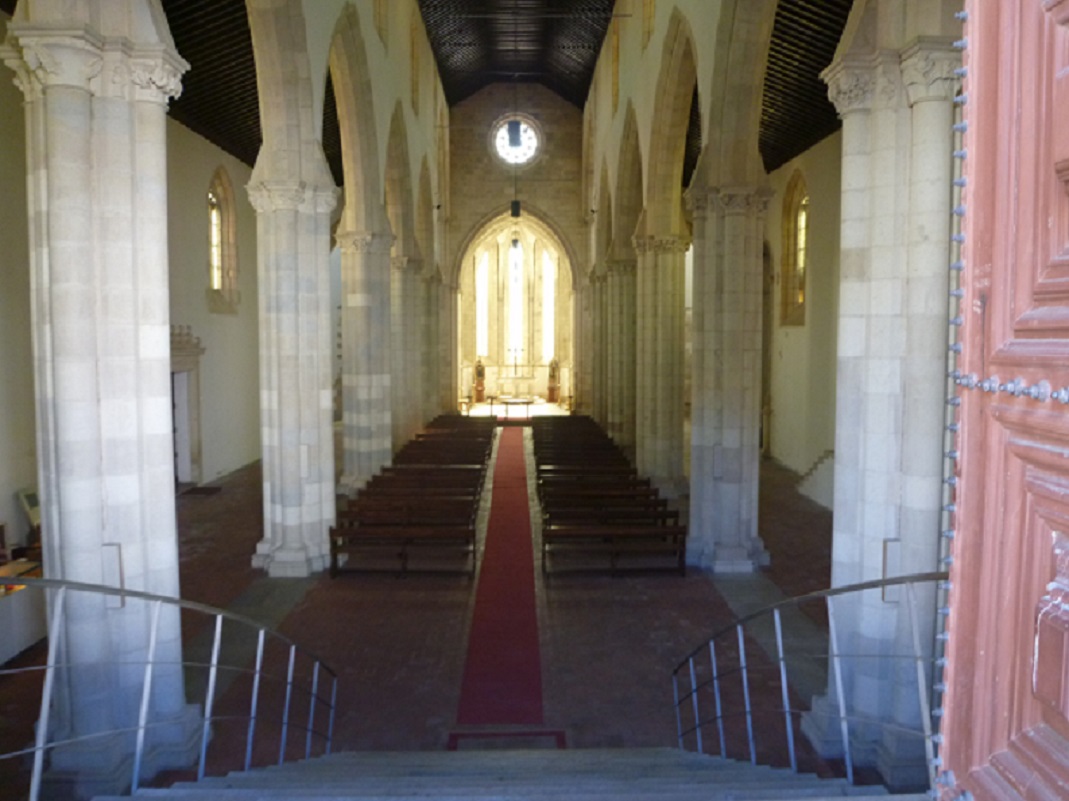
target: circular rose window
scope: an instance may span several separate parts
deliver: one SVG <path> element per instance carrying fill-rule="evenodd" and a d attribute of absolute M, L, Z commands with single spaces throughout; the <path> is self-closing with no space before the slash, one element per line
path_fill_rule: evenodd
<path fill-rule="evenodd" d="M 511 165 L 523 165 L 531 161 L 537 155 L 539 144 L 539 135 L 533 125 L 521 117 L 513 116 L 499 122 L 495 130 L 493 139 L 495 151 L 502 160 Z"/>

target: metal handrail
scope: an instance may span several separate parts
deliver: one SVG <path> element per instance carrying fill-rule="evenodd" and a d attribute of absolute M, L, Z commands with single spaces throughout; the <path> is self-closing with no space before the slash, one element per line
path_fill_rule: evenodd
<path fill-rule="evenodd" d="M 794 654 L 799 657 L 826 659 L 833 679 L 827 691 L 834 692 L 846 775 L 849 782 L 854 782 L 854 761 L 851 751 L 850 727 L 860 723 L 879 726 L 881 730 L 923 737 L 929 786 L 934 788 L 939 761 L 935 751 L 938 741 L 930 703 L 931 683 L 926 680 L 925 668 L 936 661 L 922 647 L 914 587 L 918 584 L 941 583 L 948 579 L 947 572 L 930 572 L 864 582 L 821 590 L 787 599 L 738 617 L 729 624 L 720 627 L 682 659 L 671 672 L 679 748 L 686 748 L 688 738 L 692 739 L 698 752 L 706 751 L 703 729 L 714 726 L 721 756 L 728 755 L 725 721 L 744 718 L 750 762 L 757 763 L 754 717 L 758 711 L 783 715 L 786 743 L 791 770 L 798 770 L 793 720 L 807 711 L 792 707 L 787 661 L 784 648 L 782 611 L 821 600 L 826 604 L 828 619 L 828 649 L 819 653 Z M 891 587 L 904 587 L 910 635 L 909 652 L 894 654 L 863 654 L 843 653 L 840 647 L 834 599 L 871 590 L 885 590 Z M 915 663 L 920 731 L 893 721 L 863 715 L 847 708 L 842 664 L 846 660 L 874 658 L 908 660 Z M 760 668 L 749 664 L 747 653 L 746 626 L 770 618 L 774 628 L 774 644 L 765 649 L 768 663 Z M 779 689 L 777 701 L 768 705 L 755 698 L 749 675 L 761 671 L 778 674 Z M 741 683 L 742 710 L 725 713 L 723 695 L 725 678 Z M 703 717 L 698 694 L 711 691 L 715 708 L 714 714 Z M 718 657 L 718 644 L 737 648 L 736 658 L 726 665 L 722 652 Z M 693 725 L 684 726 L 684 716 L 693 720 Z M 729 643 L 718 643 L 725 638 L 730 638 Z"/>
<path fill-rule="evenodd" d="M 182 660 L 182 667 L 208 668 L 208 684 L 203 706 L 197 778 L 203 778 L 212 723 L 247 719 L 244 770 L 251 768 L 257 721 L 260 717 L 259 703 L 262 678 L 285 683 L 285 702 L 282 713 L 278 763 L 286 761 L 287 733 L 291 729 L 305 734 L 304 758 L 311 757 L 313 737 L 322 743 L 324 753 L 331 753 L 337 701 L 337 672 L 309 650 L 299 646 L 291 639 L 249 617 L 198 602 L 119 587 L 91 584 L 61 579 L 20 576 L 11 583 L 52 592 L 48 655 L 45 664 L 15 669 L 0 668 L 0 676 L 44 671 L 40 710 L 34 746 L 0 754 L 0 760 L 33 755 L 29 800 L 39 799 L 46 750 L 116 734 L 136 734 L 130 792 L 139 789 L 146 731 L 165 725 L 169 721 L 149 721 L 149 712 L 153 672 L 156 667 L 175 666 L 174 660 L 155 660 L 160 611 L 164 605 L 209 616 L 215 620 L 210 662 Z M 78 666 L 57 660 L 57 647 L 64 624 L 64 604 L 67 594 L 78 592 L 117 597 L 123 601 L 140 601 L 151 604 L 151 618 L 145 661 L 116 660 L 119 665 L 144 665 L 145 672 L 137 724 L 52 742 L 48 740 L 55 675 L 58 669 Z M 220 669 L 233 673 L 253 676 L 248 715 L 212 715 Z M 255 666 L 220 664 L 223 620 L 257 631 Z M 263 663 L 267 638 L 284 646 L 287 660 L 285 674 L 268 672 Z M 294 687 L 294 671 L 297 655 L 312 665 L 311 687 Z M 302 695 L 309 705 L 307 726 L 290 719 L 295 693 Z M 324 732 L 316 729 L 316 709 L 320 705 L 329 711 Z M 321 689 L 327 682 L 331 686 L 325 695 Z"/>

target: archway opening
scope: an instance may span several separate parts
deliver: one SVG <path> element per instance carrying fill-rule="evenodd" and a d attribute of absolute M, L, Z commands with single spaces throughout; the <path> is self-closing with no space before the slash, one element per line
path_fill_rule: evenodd
<path fill-rule="evenodd" d="M 464 254 L 459 275 L 458 377 L 462 395 L 478 403 L 490 397 L 516 397 L 567 405 L 572 395 L 573 357 L 573 270 L 565 247 L 553 231 L 530 213 L 516 219 L 507 212 L 487 223 L 473 239 Z"/>

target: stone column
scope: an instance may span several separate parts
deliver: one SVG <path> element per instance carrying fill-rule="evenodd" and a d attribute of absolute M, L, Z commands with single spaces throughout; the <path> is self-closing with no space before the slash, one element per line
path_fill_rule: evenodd
<path fill-rule="evenodd" d="M 606 262 L 606 307 L 605 324 L 607 333 L 605 347 L 606 357 L 606 432 L 615 442 L 619 443 L 622 409 L 621 376 L 621 337 L 620 320 L 621 316 L 620 277 L 613 262 Z"/>
<path fill-rule="evenodd" d="M 762 317 L 762 239 L 769 192 L 764 188 L 738 187 L 695 191 L 689 196 L 694 218 L 694 270 L 691 486 L 688 562 L 720 572 L 748 572 L 769 561 L 757 532 L 759 486 Z"/>
<path fill-rule="evenodd" d="M 334 186 L 315 186 L 291 180 L 272 180 L 271 176 L 255 169 L 247 191 L 257 214 L 258 273 L 260 326 L 260 381 L 265 531 L 252 563 L 274 577 L 306 576 L 327 566 L 328 548 L 327 530 L 334 520 L 335 500 L 332 412 L 332 343 L 329 277 L 330 213 L 337 200 Z"/>
<path fill-rule="evenodd" d="M 342 327 L 343 440 L 344 462 L 341 491 L 353 492 L 362 487 L 392 456 L 391 378 L 390 251 L 394 236 L 387 232 L 351 232 L 338 232 L 336 239 L 341 249 L 342 297 L 341 321 Z"/>
<path fill-rule="evenodd" d="M 441 323 L 442 304 L 440 298 L 443 288 L 440 274 L 435 270 L 429 273 L 424 273 L 420 278 L 422 316 L 420 353 L 422 378 L 421 395 L 421 412 L 422 424 L 426 424 L 439 414 L 447 410 L 441 403 L 441 381 L 439 370 L 444 369 L 444 364 L 439 355 L 438 340 Z"/>
<path fill-rule="evenodd" d="M 391 257 L 391 319 L 392 349 L 391 374 L 393 423 L 392 434 L 394 452 L 412 439 L 421 426 L 420 394 L 422 390 L 419 361 L 419 335 L 422 325 L 419 304 L 420 280 L 422 261 L 411 256 L 398 255 Z"/>
<path fill-rule="evenodd" d="M 459 339 L 458 334 L 458 303 L 459 289 L 456 284 L 443 281 L 438 295 L 440 310 L 437 349 L 441 366 L 439 372 L 439 396 L 442 410 L 451 412 L 456 410 L 460 393 L 457 356 Z"/>
<path fill-rule="evenodd" d="M 685 491 L 683 464 L 684 261 L 689 242 L 683 237 L 672 234 L 636 236 L 634 243 L 638 255 L 637 278 L 637 346 L 636 459 L 638 472 L 648 476 L 666 497 L 677 497 Z"/>
<path fill-rule="evenodd" d="M 165 26 L 135 25 L 153 17 L 148 3 L 132 2 L 123 19 L 77 19 L 78 9 L 63 9 L 71 17 L 38 25 L 35 6 L 10 22 L 2 54 L 25 98 L 38 471 L 45 573 L 49 577 L 177 596 L 179 591 L 172 432 L 167 222 L 166 112 L 169 99 L 178 95 L 186 64 L 174 50 Z M 63 632 L 56 632 L 62 669 L 57 672 L 49 738 L 55 741 L 136 726 L 143 674 L 122 666 L 146 660 L 149 608 L 77 592 L 67 599 Z M 147 736 L 143 776 L 190 764 L 195 755 L 197 710 L 185 705 L 179 616 L 166 610 L 160 619 L 150 719 L 159 725 Z M 76 797 L 118 792 L 129 782 L 133 739 L 118 733 L 50 751 L 47 779 Z"/>
<path fill-rule="evenodd" d="M 954 74 L 962 59 L 949 40 L 930 40 L 907 47 L 902 53 L 902 76 L 910 109 L 910 161 L 907 216 L 907 258 L 903 292 L 905 354 L 902 366 L 902 492 L 898 510 L 898 539 L 884 569 L 887 574 L 938 570 L 938 541 L 941 521 L 945 398 L 951 218 L 951 192 L 954 106 L 952 102 L 960 81 Z M 916 738 L 885 729 L 876 762 L 882 775 L 896 786 L 921 779 L 917 766 L 923 759 L 923 748 Z M 921 718 L 916 695 L 916 673 L 912 665 L 900 662 L 894 677 L 891 715 L 897 723 L 920 729 Z M 918 589 L 920 642 L 930 658 L 934 634 L 936 587 L 931 585 Z M 896 650 L 909 649 L 912 635 L 904 602 L 900 599 L 894 640 Z"/>
<path fill-rule="evenodd" d="M 619 395 L 619 428 L 617 442 L 632 459 L 635 455 L 636 385 L 636 262 L 634 258 L 614 259 L 613 266 L 618 286 L 618 323 L 616 327 L 618 371 L 618 378 L 615 385 Z"/>
<path fill-rule="evenodd" d="M 824 72 L 830 95 L 843 120 L 843 145 L 840 309 L 838 344 L 835 485 L 832 584 L 837 586 L 936 568 L 938 550 L 946 330 L 946 273 L 949 255 L 949 195 L 954 55 L 947 43 L 927 43 L 904 50 L 845 57 Z M 846 696 L 853 715 L 919 726 L 914 674 L 888 660 L 871 658 L 845 663 Z M 854 603 L 843 604 L 839 618 L 840 646 L 845 653 L 908 654 L 913 648 L 907 607 L 898 592 L 868 593 Z M 857 726 L 852 745 L 858 763 L 876 765 L 889 783 L 901 785 L 925 780 L 923 750 L 917 739 Z M 826 756 L 839 751 L 834 693 L 816 700 L 802 727 Z M 935 613 L 930 595 L 918 615 L 928 626 Z"/>
<path fill-rule="evenodd" d="M 603 429 L 607 427 L 607 401 L 608 389 L 606 380 L 607 352 L 609 334 L 606 324 L 606 275 L 596 266 L 590 278 L 590 283 L 592 314 L 592 376 L 591 387 L 592 415 Z"/>
<path fill-rule="evenodd" d="M 574 409 L 577 414 L 593 415 L 592 390 L 594 368 L 593 347 L 594 313 L 592 284 L 590 275 L 580 275 L 576 283 L 575 295 L 576 323 L 575 374 L 573 378 L 575 398 Z"/>

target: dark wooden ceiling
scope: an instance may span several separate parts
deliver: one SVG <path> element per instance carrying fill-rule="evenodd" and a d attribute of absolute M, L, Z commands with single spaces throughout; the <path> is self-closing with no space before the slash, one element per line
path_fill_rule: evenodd
<path fill-rule="evenodd" d="M 580 109 L 584 106 L 597 58 L 613 15 L 614 0 L 418 0 L 449 105 L 454 105 L 485 86 L 498 81 L 531 81 L 544 85 Z M 161 0 L 179 53 L 192 65 L 183 80 L 183 95 L 170 106 L 172 117 L 247 164 L 253 165 L 261 142 L 255 68 L 244 0 Z M 853 0 L 780 0 L 774 25 L 762 105 L 760 148 L 766 169 L 773 170 L 838 129 L 839 122 L 818 74 L 831 60 Z M 332 86 L 328 83 L 324 115 L 324 149 L 336 181 L 342 183 L 340 144 Z M 688 179 L 701 148 L 700 111 L 696 104 L 691 113 L 684 178 Z M 17 0 L 0 0 L 0 9 L 11 14 Z"/>
<path fill-rule="evenodd" d="M 830 64 L 854 0 L 779 0 L 770 45 L 762 102 L 759 145 L 766 170 L 773 171 L 840 128 L 838 116 L 827 96 L 827 88 L 819 76 L 821 71 Z"/>
<path fill-rule="evenodd" d="M 614 0 L 418 0 L 432 49 L 438 64 L 447 101 L 452 107 L 489 84 L 500 81 L 536 82 L 544 85 L 580 109 L 584 106 L 598 56 L 613 15 Z"/>

